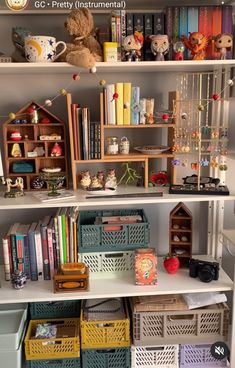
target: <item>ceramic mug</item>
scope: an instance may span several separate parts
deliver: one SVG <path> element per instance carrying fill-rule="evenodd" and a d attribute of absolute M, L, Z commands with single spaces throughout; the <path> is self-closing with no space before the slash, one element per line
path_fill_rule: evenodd
<path fill-rule="evenodd" d="M 55 38 L 50 36 L 28 36 L 24 38 L 25 44 L 25 50 L 26 60 L 30 62 L 52 62 L 56 60 L 66 49 L 66 45 L 65 42 L 61 41 L 57 42 Z M 63 49 L 58 53 L 56 53 L 56 50 L 59 45 L 63 45 Z"/>

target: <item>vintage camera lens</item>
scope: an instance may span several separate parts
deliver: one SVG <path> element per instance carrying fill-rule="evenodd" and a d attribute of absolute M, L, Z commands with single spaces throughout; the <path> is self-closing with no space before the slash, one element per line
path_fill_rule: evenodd
<path fill-rule="evenodd" d="M 201 267 L 200 267 L 198 271 L 198 276 L 201 281 L 207 283 L 212 281 L 213 279 L 214 281 L 215 273 L 214 268 L 209 265 L 205 265 Z"/>

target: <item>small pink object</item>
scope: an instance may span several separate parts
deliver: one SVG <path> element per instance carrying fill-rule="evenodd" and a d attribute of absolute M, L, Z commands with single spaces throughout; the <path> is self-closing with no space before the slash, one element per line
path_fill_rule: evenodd
<path fill-rule="evenodd" d="M 166 113 L 165 112 L 162 116 L 163 121 L 167 123 L 169 119 L 169 115 Z"/>
<path fill-rule="evenodd" d="M 62 150 L 61 146 L 57 143 L 56 142 L 52 148 L 51 153 L 52 158 L 53 157 L 58 157 L 62 155 Z"/>
<path fill-rule="evenodd" d="M 220 95 L 218 94 L 213 94 L 212 98 L 214 98 L 212 99 L 216 101 L 220 99 Z"/>
<path fill-rule="evenodd" d="M 22 139 L 22 135 L 21 135 L 20 131 L 16 131 L 18 130 L 11 132 L 10 137 L 11 140 L 14 141 L 20 141 Z"/>

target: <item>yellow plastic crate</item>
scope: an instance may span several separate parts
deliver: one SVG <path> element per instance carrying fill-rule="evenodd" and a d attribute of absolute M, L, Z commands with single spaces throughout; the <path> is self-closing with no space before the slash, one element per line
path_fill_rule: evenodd
<path fill-rule="evenodd" d="M 31 320 L 29 324 L 24 342 L 25 344 L 25 352 L 26 360 L 55 359 L 72 358 L 76 358 L 80 357 L 80 350 L 79 327 L 79 318 L 65 318 L 63 319 L 35 320 Z M 38 339 L 34 338 L 36 330 L 37 324 L 44 324 L 46 323 L 52 323 L 57 325 L 60 330 L 60 335 L 63 335 L 63 327 L 65 330 L 64 336 L 68 332 L 67 328 L 69 327 L 74 329 L 72 332 L 73 337 L 61 337 L 45 339 Z"/>
<path fill-rule="evenodd" d="M 82 349 L 106 348 L 119 347 L 129 347 L 131 342 L 130 339 L 130 322 L 128 310 L 126 300 L 124 302 L 125 319 L 117 320 L 104 320 L 88 321 L 85 319 L 83 306 L 84 302 L 82 304 L 80 319 L 81 323 L 81 345 Z"/>

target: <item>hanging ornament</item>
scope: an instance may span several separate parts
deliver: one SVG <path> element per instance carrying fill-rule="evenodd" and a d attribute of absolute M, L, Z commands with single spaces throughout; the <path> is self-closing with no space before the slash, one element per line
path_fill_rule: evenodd
<path fill-rule="evenodd" d="M 106 80 L 103 79 L 99 81 L 99 83 L 101 86 L 105 86 L 106 84 Z"/>
<path fill-rule="evenodd" d="M 198 110 L 200 111 L 204 111 L 204 106 L 200 104 L 199 106 L 198 104 Z"/>
<path fill-rule="evenodd" d="M 46 99 L 45 101 L 45 105 L 48 107 L 51 107 L 52 105 L 52 101 L 50 99 Z"/>
<path fill-rule="evenodd" d="M 80 75 L 78 74 L 74 74 L 73 76 L 73 80 L 77 81 L 80 80 Z"/>
<path fill-rule="evenodd" d="M 63 88 L 61 89 L 60 90 L 60 95 L 65 96 L 67 95 L 67 91 Z"/>
<path fill-rule="evenodd" d="M 231 79 L 230 78 L 227 82 L 227 83 L 231 88 L 234 84 L 234 81 Z"/>
<path fill-rule="evenodd" d="M 11 120 L 14 120 L 16 117 L 15 113 L 11 112 L 10 111 L 9 115 L 8 115 Z"/>
<path fill-rule="evenodd" d="M 113 97 L 112 101 L 115 100 L 117 100 L 119 97 L 119 95 L 116 91 L 113 95 Z"/>
<path fill-rule="evenodd" d="M 168 122 L 169 118 L 169 114 L 165 113 L 162 115 L 163 122 L 164 121 L 166 124 Z"/>
<path fill-rule="evenodd" d="M 129 102 L 125 102 L 124 105 L 124 109 L 126 109 L 130 107 L 130 103 Z"/>
<path fill-rule="evenodd" d="M 187 113 L 182 113 L 181 115 L 181 119 L 186 120 L 187 118 Z"/>
<path fill-rule="evenodd" d="M 220 99 L 220 95 L 218 94 L 213 94 L 212 97 L 213 100 L 216 101 Z"/>
<path fill-rule="evenodd" d="M 90 71 L 93 75 L 94 74 L 97 72 L 97 68 L 95 66 L 91 68 Z"/>

